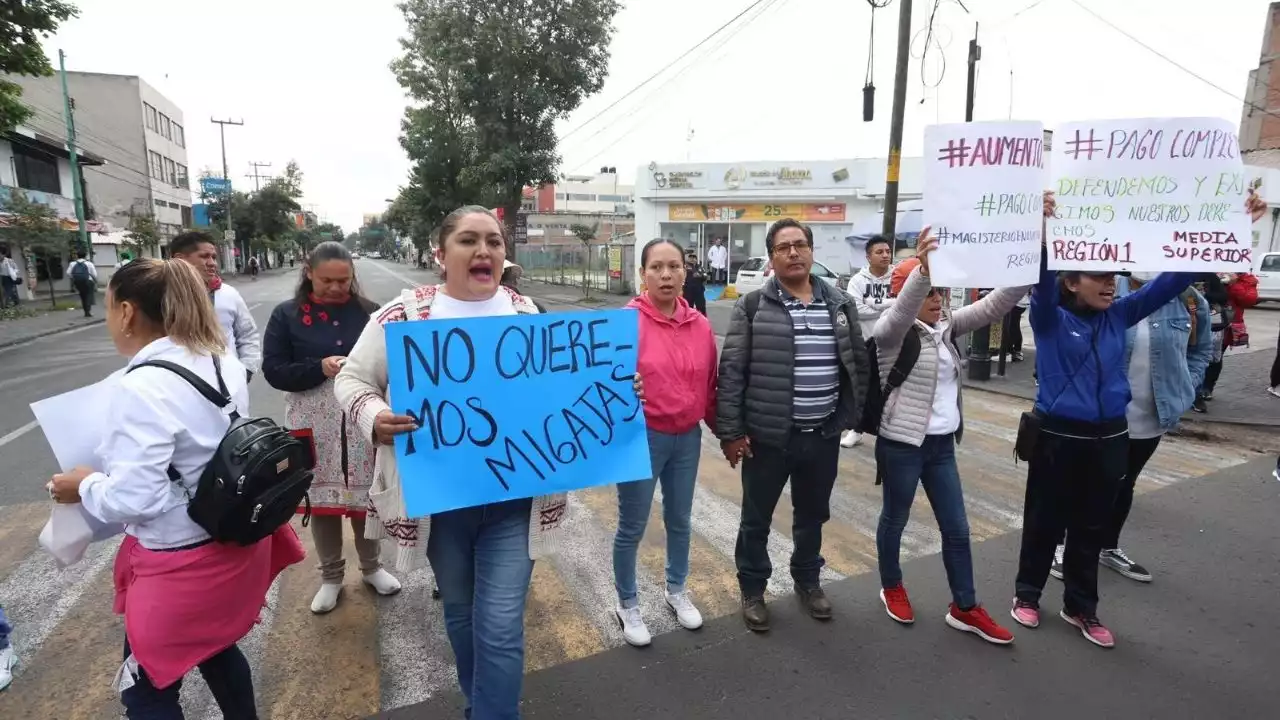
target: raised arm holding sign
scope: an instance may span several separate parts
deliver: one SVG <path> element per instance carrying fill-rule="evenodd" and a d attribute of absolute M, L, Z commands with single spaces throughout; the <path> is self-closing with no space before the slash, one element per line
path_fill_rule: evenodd
<path fill-rule="evenodd" d="M 1165 119 L 1107 120 L 1068 123 L 1059 128 L 1051 165 L 1059 210 L 1049 229 L 1049 268 L 1057 270 L 1127 270 L 1197 272 L 1248 271 L 1252 265 L 1250 215 L 1244 209 L 1248 184 L 1233 123 L 1213 118 L 1175 118 Z"/>

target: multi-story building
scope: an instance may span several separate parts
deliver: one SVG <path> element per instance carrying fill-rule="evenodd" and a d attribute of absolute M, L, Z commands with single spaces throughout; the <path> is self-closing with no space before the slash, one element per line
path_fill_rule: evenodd
<path fill-rule="evenodd" d="M 86 72 L 68 72 L 66 77 L 69 94 L 73 103 L 78 146 L 89 154 L 102 158 L 104 164 L 84 168 L 84 181 L 87 191 L 87 210 L 93 218 L 118 231 L 127 227 L 132 214 L 152 213 L 163 236 L 171 237 L 192 224 L 192 198 L 183 111 L 140 77 Z M 34 111 L 27 124 L 37 132 L 54 137 L 66 137 L 60 80 L 56 75 L 48 77 L 6 76 L 24 89 L 21 102 Z"/>
<path fill-rule="evenodd" d="M 558 212 L 591 213 L 605 215 L 633 215 L 635 201 L 633 185 L 620 184 L 616 168 L 601 168 L 601 173 L 591 176 L 566 176 L 559 182 L 532 190 L 526 190 L 525 207 L 529 210 L 541 213 Z M 530 208 L 529 197 L 531 192 L 533 202 Z"/>

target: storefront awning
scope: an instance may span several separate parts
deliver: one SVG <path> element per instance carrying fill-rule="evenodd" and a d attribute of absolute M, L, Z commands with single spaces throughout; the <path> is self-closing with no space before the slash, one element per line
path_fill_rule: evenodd
<path fill-rule="evenodd" d="M 8 132 L 0 133 L 0 138 L 31 149 L 65 159 L 70 159 L 70 153 L 64 141 L 58 138 L 27 128 L 20 127 Z M 80 166 L 100 166 L 106 164 L 106 159 L 91 152 L 78 147 L 77 154 Z"/>

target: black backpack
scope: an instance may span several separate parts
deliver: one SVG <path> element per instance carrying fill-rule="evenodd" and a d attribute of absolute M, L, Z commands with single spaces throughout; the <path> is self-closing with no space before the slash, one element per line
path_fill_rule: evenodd
<path fill-rule="evenodd" d="M 905 334 L 899 355 L 889 373 L 889 377 L 882 383 L 879 377 L 879 368 L 876 343 L 874 337 L 866 339 L 866 348 L 869 363 L 868 386 L 861 416 L 855 428 L 858 433 L 877 435 L 882 417 L 885 402 L 892 391 L 902 385 L 918 360 L 921 349 L 920 338 L 913 328 Z M 750 326 L 758 310 L 760 299 L 760 290 L 749 292 L 744 298 L 744 309 Z"/>
<path fill-rule="evenodd" d="M 310 520 L 309 492 L 315 461 L 310 445 L 267 418 L 244 418 L 233 410 L 230 414 L 231 424 L 201 476 L 195 494 L 189 500 L 188 515 L 218 542 L 233 542 L 243 546 L 251 545 L 270 535 L 292 518 L 300 504 L 305 502 L 304 525 Z M 149 366 L 162 368 L 178 375 L 221 410 L 232 403 L 221 373 L 221 364 L 215 355 L 214 362 L 219 384 L 218 391 L 185 367 L 163 360 L 144 361 L 128 371 Z M 171 481 L 179 482 L 179 475 L 171 465 L 168 472 Z"/>

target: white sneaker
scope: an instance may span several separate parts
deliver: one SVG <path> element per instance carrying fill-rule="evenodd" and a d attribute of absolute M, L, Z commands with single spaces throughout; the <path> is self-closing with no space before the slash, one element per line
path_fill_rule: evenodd
<path fill-rule="evenodd" d="M 692 602 L 686 590 L 675 594 L 669 593 L 665 595 L 666 604 L 675 614 L 680 625 L 686 629 L 691 630 L 699 629 L 703 623 L 703 619 L 699 611 Z"/>
<path fill-rule="evenodd" d="M 363 576 L 363 582 L 371 586 L 380 595 L 386 596 L 398 593 L 402 587 L 400 581 L 384 569 L 379 569 L 373 573 Z"/>
<path fill-rule="evenodd" d="M 324 614 L 329 612 L 336 608 L 339 596 L 343 587 L 341 583 L 322 583 L 311 604 L 311 611 L 316 614 Z"/>
<path fill-rule="evenodd" d="M 840 442 L 841 447 L 848 448 L 854 447 L 860 444 L 862 440 L 862 434 L 854 430 L 848 430 L 843 433 Z"/>
<path fill-rule="evenodd" d="M 643 620 L 640 607 L 625 608 L 618 606 L 614 611 L 622 629 L 625 641 L 632 646 L 639 647 L 649 646 L 651 640 L 651 636 Z"/>
<path fill-rule="evenodd" d="M 1273 396 L 1280 398 L 1280 385 L 1275 387 L 1270 387 L 1267 392 Z"/>
<path fill-rule="evenodd" d="M 11 684 L 13 668 L 17 665 L 17 658 L 11 647 L 0 650 L 0 690 L 3 690 Z"/>

